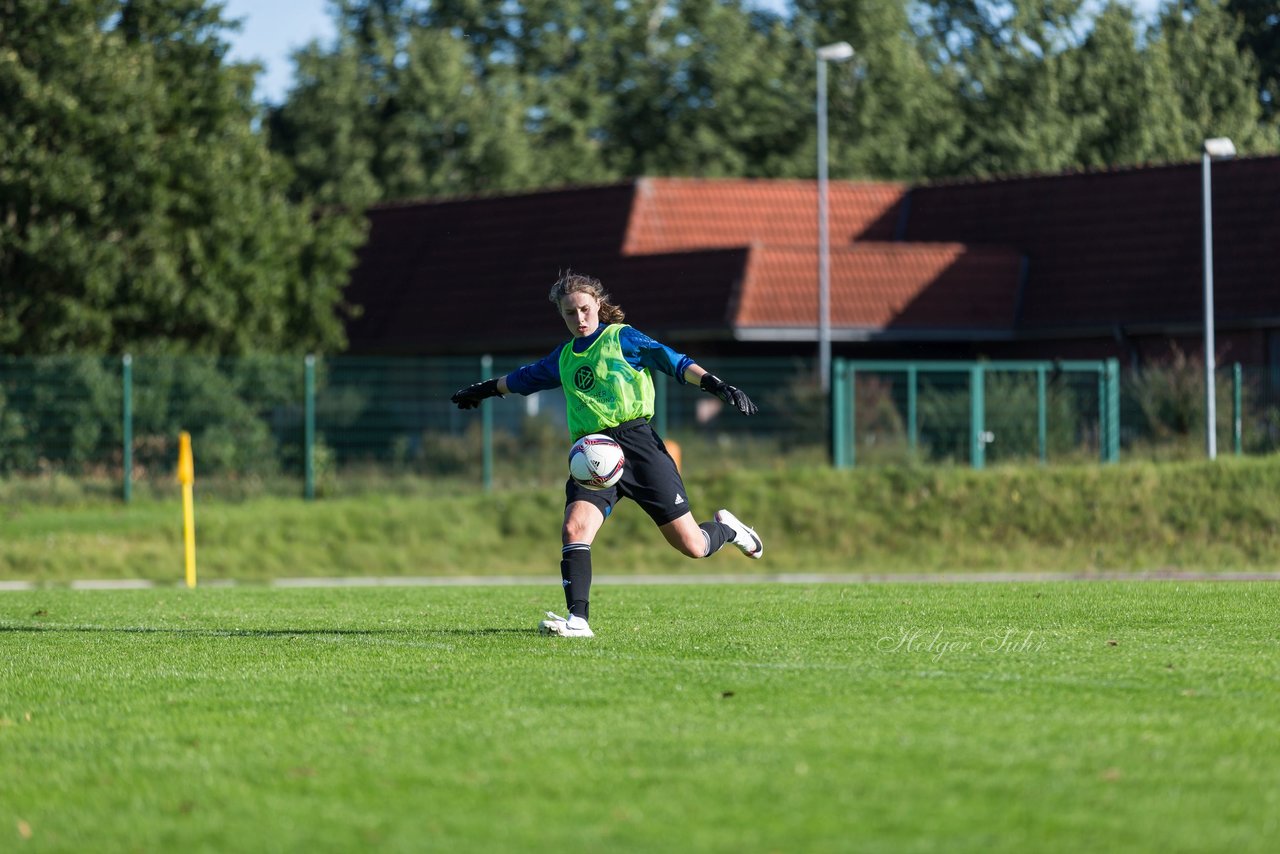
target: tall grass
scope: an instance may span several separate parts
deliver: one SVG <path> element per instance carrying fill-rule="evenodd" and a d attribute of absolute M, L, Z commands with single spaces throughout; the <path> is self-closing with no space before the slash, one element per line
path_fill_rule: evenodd
<path fill-rule="evenodd" d="M 606 573 L 925 572 L 979 570 L 1045 570 L 1274 569 L 1280 548 L 1280 456 L 1198 462 L 1128 463 L 1112 466 L 998 466 L 981 472 L 957 467 L 905 466 L 848 471 L 806 466 L 691 473 L 687 478 L 690 506 L 700 521 L 725 506 L 759 530 L 767 546 L 764 561 L 746 561 L 731 550 L 702 563 L 688 560 L 669 548 L 646 515 L 630 502 L 621 502 L 595 542 L 595 567 Z M 216 500 L 196 491 L 197 556 L 202 578 L 252 580 L 289 576 L 529 574 L 557 577 L 563 492 L 560 486 L 478 491 L 474 485 L 406 479 L 397 489 L 309 502 L 274 496 Z M 34 501 L 6 501 L 0 512 L 0 578 L 59 581 L 75 578 L 181 578 L 181 513 L 177 495 L 143 495 L 130 506 L 86 492 L 55 505 Z"/>

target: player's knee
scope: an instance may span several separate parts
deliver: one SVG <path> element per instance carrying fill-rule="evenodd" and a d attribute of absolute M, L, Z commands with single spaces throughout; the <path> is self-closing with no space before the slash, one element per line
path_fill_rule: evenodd
<path fill-rule="evenodd" d="M 582 522 L 571 519 L 565 522 L 562 528 L 562 542 L 566 543 L 577 542 L 586 542 L 589 532 L 589 526 Z"/>
<path fill-rule="evenodd" d="M 696 539 L 690 538 L 682 538 L 676 547 L 682 554 L 692 559 L 698 559 L 706 556 L 706 541 L 699 530 L 699 535 Z"/>

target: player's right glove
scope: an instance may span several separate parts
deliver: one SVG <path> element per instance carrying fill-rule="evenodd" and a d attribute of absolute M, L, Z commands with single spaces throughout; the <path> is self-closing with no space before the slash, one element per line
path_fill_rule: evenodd
<path fill-rule="evenodd" d="M 716 396 L 745 415 L 752 415 L 758 413 L 758 408 L 745 392 L 727 383 L 710 373 L 705 373 L 700 380 L 700 389 Z"/>
<path fill-rule="evenodd" d="M 455 392 L 450 399 L 459 409 L 466 410 L 478 407 L 483 400 L 487 398 L 500 395 L 497 377 L 482 382 L 476 383 Z"/>

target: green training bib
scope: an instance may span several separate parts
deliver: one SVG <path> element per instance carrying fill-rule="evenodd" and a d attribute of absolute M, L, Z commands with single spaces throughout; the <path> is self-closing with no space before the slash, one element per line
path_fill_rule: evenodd
<path fill-rule="evenodd" d="M 562 348 L 559 360 L 559 370 L 567 408 L 567 424 L 573 439 L 638 418 L 653 416 L 655 395 L 652 378 L 648 370 L 636 370 L 625 360 L 619 340 L 624 324 L 609 324 L 584 353 L 574 353 L 572 340 Z"/>

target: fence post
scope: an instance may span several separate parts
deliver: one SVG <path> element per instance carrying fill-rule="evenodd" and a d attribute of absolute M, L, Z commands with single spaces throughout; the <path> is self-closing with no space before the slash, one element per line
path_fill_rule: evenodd
<path fill-rule="evenodd" d="M 975 469 L 983 469 L 985 464 L 985 445 L 986 439 L 985 426 L 984 369 L 981 363 L 970 367 L 970 402 L 971 466 Z"/>
<path fill-rule="evenodd" d="M 1043 465 L 1047 463 L 1047 393 L 1046 368 L 1043 364 L 1036 367 L 1037 381 L 1037 428 L 1038 456 L 1040 464 Z"/>
<path fill-rule="evenodd" d="M 847 378 L 844 388 L 844 392 L 846 403 L 843 416 L 845 420 L 843 430 L 846 440 L 847 468 L 856 468 L 857 460 L 856 444 L 857 440 L 856 415 L 856 390 L 857 372 L 855 368 L 847 367 Z"/>
<path fill-rule="evenodd" d="M 1233 366 L 1233 436 L 1234 452 L 1237 456 L 1242 455 L 1242 365 L 1237 361 Z"/>
<path fill-rule="evenodd" d="M 918 370 L 916 364 L 910 364 L 907 369 L 908 388 L 907 407 L 908 430 L 907 437 L 910 456 L 914 459 L 917 450 L 918 440 L 918 419 L 917 415 L 918 397 Z"/>
<path fill-rule="evenodd" d="M 832 376 L 827 403 L 828 411 L 829 460 L 834 468 L 841 469 L 845 467 L 844 435 L 842 412 L 844 405 L 843 385 L 846 373 L 846 366 L 843 359 L 837 357 L 832 360 Z"/>
<path fill-rule="evenodd" d="M 1107 432 L 1109 417 L 1107 409 L 1107 403 L 1109 399 L 1106 366 L 1105 361 L 1099 364 L 1097 376 L 1098 404 L 1099 408 L 1098 423 L 1099 458 L 1101 462 L 1107 462 L 1108 445 Z"/>
<path fill-rule="evenodd" d="M 493 406 L 492 399 L 486 399 L 482 404 L 482 453 L 483 489 L 487 492 L 492 491 L 493 485 Z M 491 378 L 493 370 L 493 357 L 486 353 L 481 359 L 480 370 L 482 380 Z"/>
<path fill-rule="evenodd" d="M 1106 360 L 1105 367 L 1107 379 L 1107 401 L 1106 462 L 1115 463 L 1119 461 L 1120 447 L 1120 380 L 1118 359 L 1112 358 Z"/>
<path fill-rule="evenodd" d="M 316 491 L 315 450 L 315 354 L 307 354 L 304 361 L 304 496 L 307 501 L 314 500 Z"/>
<path fill-rule="evenodd" d="M 830 460 L 835 468 L 844 469 L 852 467 L 853 463 L 850 448 L 851 443 L 849 410 L 851 406 L 849 398 L 849 384 L 853 373 L 845 359 L 837 357 L 832 362 L 832 379 L 828 401 L 830 428 Z"/>
<path fill-rule="evenodd" d="M 125 504 L 130 503 L 132 498 L 132 479 L 133 457 L 132 449 L 133 437 L 132 390 L 132 355 L 127 353 L 122 356 L 122 447 L 123 451 L 122 498 Z"/>
<path fill-rule="evenodd" d="M 654 424 L 656 432 L 661 436 L 667 437 L 668 375 L 660 371 L 651 371 L 655 387 L 655 407 Z"/>

